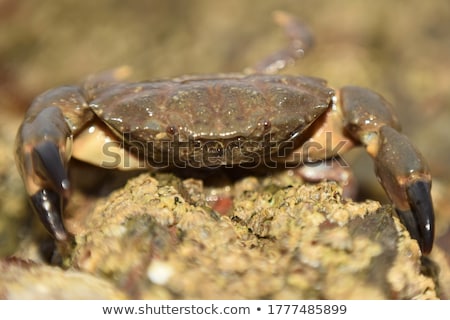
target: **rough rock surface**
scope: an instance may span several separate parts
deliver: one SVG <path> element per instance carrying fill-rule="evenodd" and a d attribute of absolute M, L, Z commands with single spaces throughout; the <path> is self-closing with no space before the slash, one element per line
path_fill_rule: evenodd
<path fill-rule="evenodd" d="M 404 228 L 392 214 L 392 208 L 372 201 L 357 203 L 342 199 L 340 187 L 336 183 L 302 184 L 296 176 L 284 172 L 265 178 L 247 177 L 237 181 L 232 192 L 235 198 L 232 211 L 226 216 L 220 216 L 202 201 L 206 196 L 199 180 L 190 179 L 182 180 L 170 174 L 143 174 L 128 181 L 125 187 L 100 200 L 88 215 L 81 215 L 69 210 L 67 224 L 75 232 L 74 247 L 61 249 L 63 265 L 108 279 L 130 297 L 149 299 L 160 298 L 215 299 L 337 299 L 436 298 L 435 285 L 432 279 L 421 274 L 420 252 L 416 242 L 411 240 Z M 195 201 L 188 195 L 195 190 Z"/>

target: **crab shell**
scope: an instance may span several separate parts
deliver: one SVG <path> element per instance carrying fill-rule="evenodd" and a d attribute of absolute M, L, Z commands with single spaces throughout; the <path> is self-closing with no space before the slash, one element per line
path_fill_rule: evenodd
<path fill-rule="evenodd" d="M 173 165 L 195 167 L 201 167 L 219 165 L 230 165 L 257 162 L 279 151 L 281 142 L 285 148 L 300 135 L 329 108 L 335 92 L 326 86 L 323 80 L 313 78 L 263 75 L 235 76 L 228 75 L 216 77 L 142 83 L 122 84 L 100 93 L 89 104 L 95 114 L 120 138 L 140 154 L 142 159 L 149 161 L 151 166 L 166 167 Z"/>

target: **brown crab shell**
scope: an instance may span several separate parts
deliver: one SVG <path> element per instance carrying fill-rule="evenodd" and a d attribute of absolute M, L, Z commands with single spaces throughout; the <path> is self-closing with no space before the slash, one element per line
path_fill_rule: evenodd
<path fill-rule="evenodd" d="M 90 105 L 95 114 L 112 129 L 125 143 L 133 146 L 144 152 L 146 157 L 156 162 L 160 159 L 171 159 L 176 162 L 189 160 L 221 165 L 249 162 L 278 150 L 279 145 L 293 139 L 303 133 L 332 103 L 334 91 L 326 86 L 326 82 L 322 79 L 300 76 L 272 75 L 214 75 L 210 76 L 192 76 L 171 80 L 118 84 L 96 93 Z"/>

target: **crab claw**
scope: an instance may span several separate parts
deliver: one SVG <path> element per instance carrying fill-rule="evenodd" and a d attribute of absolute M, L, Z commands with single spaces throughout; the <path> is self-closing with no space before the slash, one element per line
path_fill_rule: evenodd
<path fill-rule="evenodd" d="M 380 182 L 393 202 L 400 219 L 408 230 L 412 238 L 417 240 L 422 252 L 426 254 L 430 253 L 433 247 L 434 235 L 434 212 L 431 195 L 431 177 L 424 159 L 420 153 L 415 149 L 407 137 L 390 127 L 385 126 L 380 129 L 380 145 L 375 160 L 376 172 Z"/>
<path fill-rule="evenodd" d="M 56 240 L 63 241 L 68 241 L 68 234 L 63 224 L 61 215 L 62 209 L 62 202 L 59 194 L 51 190 L 44 189 L 39 191 L 30 197 L 32 205 L 34 210 L 37 214 L 46 229 Z"/>
<path fill-rule="evenodd" d="M 370 155 L 374 160 L 376 174 L 381 184 L 394 205 L 400 219 L 408 230 L 412 238 L 416 239 L 423 253 L 428 254 L 432 250 L 434 238 L 434 211 L 430 192 L 431 186 L 431 175 L 424 158 L 407 137 L 399 132 L 400 128 L 397 118 L 392 111 L 391 105 L 380 95 L 368 89 L 350 86 L 342 88 L 340 92 L 340 98 L 348 132 L 355 140 L 363 144 Z"/>
<path fill-rule="evenodd" d="M 70 183 L 57 146 L 53 143 L 49 141 L 45 141 L 34 147 L 32 154 L 32 160 L 35 173 L 46 180 L 52 189 L 56 191 L 63 196 L 67 196 L 70 188 Z"/>
<path fill-rule="evenodd" d="M 49 141 L 44 141 L 33 148 L 32 153 L 32 161 L 35 174 L 42 178 L 49 187 L 40 190 L 30 196 L 31 201 L 33 208 L 39 217 L 45 227 L 55 239 L 62 241 L 68 240 L 68 235 L 64 227 L 62 220 L 62 214 L 64 200 L 68 198 L 70 191 L 70 183 L 57 146 L 53 143 Z"/>
<path fill-rule="evenodd" d="M 19 129 L 16 141 L 16 163 L 23 179 L 33 208 L 48 231 L 55 239 L 63 241 L 68 240 L 68 234 L 63 224 L 62 215 L 64 202 L 68 199 L 70 192 L 70 185 L 66 170 L 68 161 L 71 155 L 72 133 L 60 107 L 53 105 L 54 100 L 59 102 L 63 100 L 54 97 L 55 93 L 50 91 L 37 99 L 30 108 L 23 123 Z"/>
<path fill-rule="evenodd" d="M 406 227 L 413 238 L 417 240 L 424 253 L 430 253 L 432 248 L 434 239 L 434 213 L 430 191 L 431 187 L 430 183 L 419 180 L 406 187 L 406 192 L 411 210 L 409 211 L 402 211 L 397 208 L 397 212 L 401 221 Z"/>

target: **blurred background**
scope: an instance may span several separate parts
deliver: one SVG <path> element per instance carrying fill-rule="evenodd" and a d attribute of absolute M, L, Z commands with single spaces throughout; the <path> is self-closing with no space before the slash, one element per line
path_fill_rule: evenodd
<path fill-rule="evenodd" d="M 86 2 L 71 0 L 52 1 L 48 0 L 0 0 L 0 256 L 14 252 L 30 223 L 23 187 L 15 169 L 13 144 L 16 131 L 25 111 L 34 97 L 47 89 L 61 85 L 77 83 L 89 74 L 123 65 L 130 65 L 134 71 L 132 78 L 136 80 L 166 78 L 187 74 L 231 72 L 239 72 L 286 44 L 284 34 L 272 21 L 271 14 L 274 10 L 285 10 L 297 16 L 309 25 L 315 36 L 316 45 L 308 54 L 286 73 L 311 75 L 324 78 L 335 88 L 348 84 L 366 86 L 380 93 L 393 103 L 403 125 L 403 130 L 415 143 L 428 159 L 434 177 L 433 190 L 437 220 L 437 244 L 450 252 L 450 87 L 450 2 L 446 0 L 423 1 L 419 0 L 338 1 L 326 0 L 229 0 L 225 1 L 195 0 L 135 1 L 101 0 Z M 370 160 L 362 150 L 354 150 L 347 156 L 360 182 L 360 198 L 372 198 L 386 203 L 386 197 L 376 181 Z"/>

